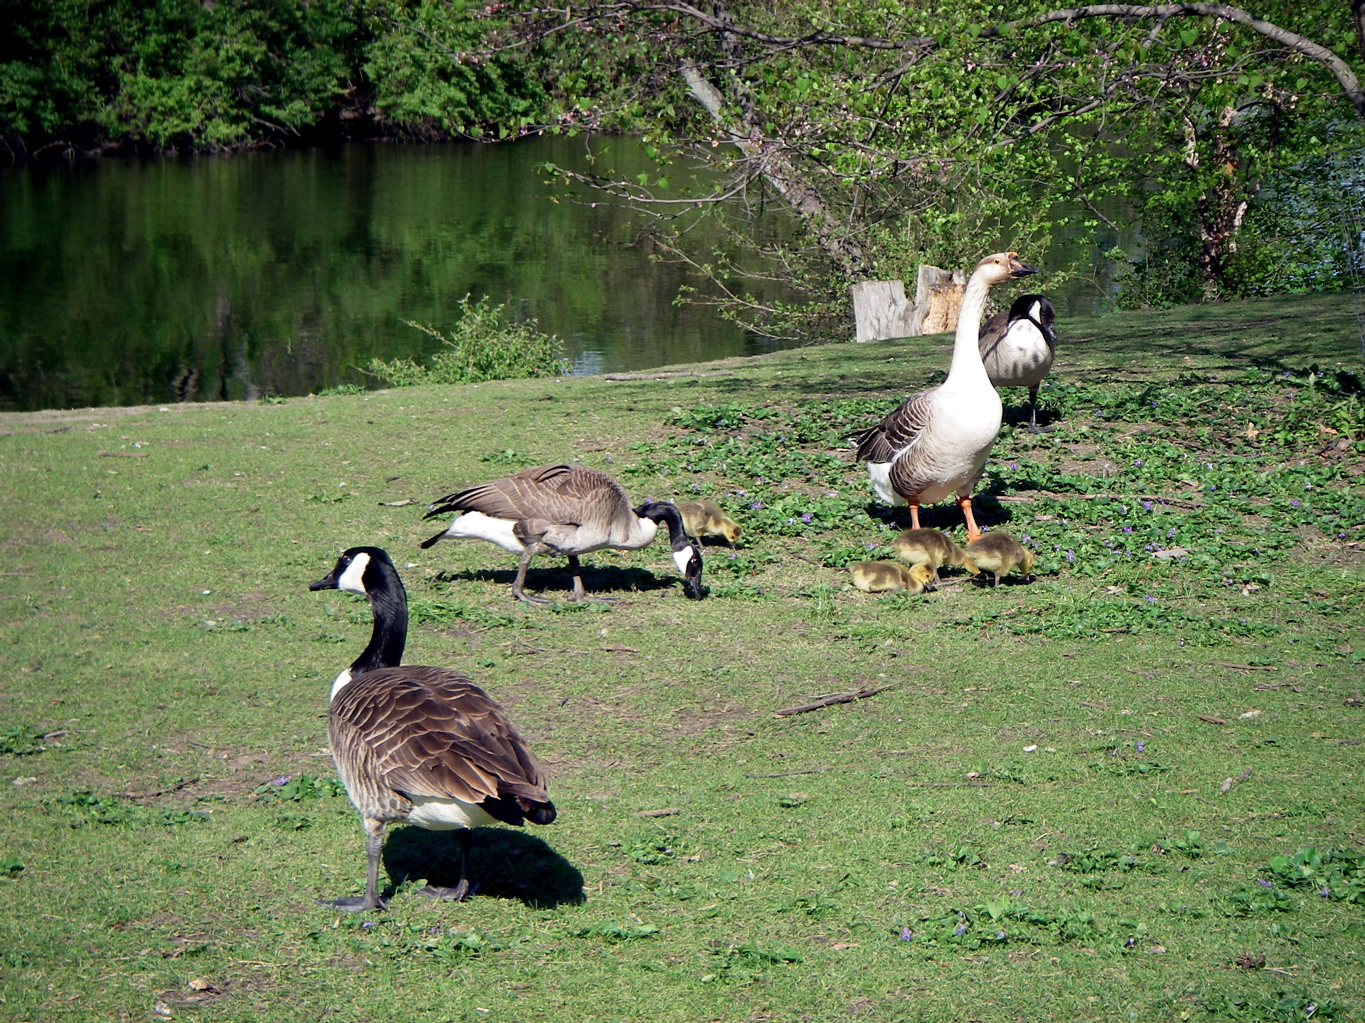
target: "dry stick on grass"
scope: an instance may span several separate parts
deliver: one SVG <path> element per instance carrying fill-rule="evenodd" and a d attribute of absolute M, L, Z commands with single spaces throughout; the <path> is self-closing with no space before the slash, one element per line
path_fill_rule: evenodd
<path fill-rule="evenodd" d="M 774 716 L 787 716 L 816 710 L 831 705 L 851 702 L 868 697 L 897 686 L 902 683 L 893 683 L 888 685 L 874 688 L 864 688 L 856 691 L 825 696 L 806 704 L 780 710 L 774 712 Z"/>
<path fill-rule="evenodd" d="M 1059 501 L 1109 499 L 1125 501 L 1140 501 L 1145 500 L 1164 503 L 1165 505 L 1188 509 L 1198 509 L 1204 507 L 1203 503 L 1158 495 L 1096 494 L 1064 494 L 1043 490 L 1028 491 L 1047 499 Z M 1019 495 L 1004 495 L 994 498 L 1001 503 L 1036 503 L 1038 498 Z"/>
<path fill-rule="evenodd" d="M 744 777 L 749 779 L 772 778 L 786 777 L 800 775 L 806 775 L 826 772 L 832 768 L 827 767 L 820 767 L 822 768 L 789 771 L 785 772 L 767 773 L 745 774 Z"/>
<path fill-rule="evenodd" d="M 140 793 L 124 792 L 113 793 L 115 797 L 137 800 L 147 799 L 177 791 L 193 785 L 199 782 L 200 776 L 179 782 L 169 787 Z"/>
<path fill-rule="evenodd" d="M 674 807 L 668 807 L 655 810 L 637 812 L 632 814 L 633 817 L 646 818 L 656 818 L 676 815 L 680 813 L 680 808 Z"/>
<path fill-rule="evenodd" d="M 1211 666 L 1221 667 L 1231 669 L 1243 671 L 1277 671 L 1278 667 L 1270 665 L 1244 665 L 1218 661 L 1206 662 Z"/>

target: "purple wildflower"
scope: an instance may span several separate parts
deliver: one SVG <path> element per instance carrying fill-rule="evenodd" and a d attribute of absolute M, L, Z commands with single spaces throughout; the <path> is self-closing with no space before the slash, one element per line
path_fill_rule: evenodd
<path fill-rule="evenodd" d="M 913 938 L 913 931 L 907 926 L 902 926 L 899 937 L 903 941 L 911 941 Z"/>
<path fill-rule="evenodd" d="M 1305 482 L 1304 487 L 1304 491 L 1308 491 L 1312 489 L 1312 485 L 1311 482 Z"/>
<path fill-rule="evenodd" d="M 288 783 L 289 779 L 288 776 L 280 775 L 275 778 L 274 783 L 277 786 L 282 786 Z"/>
<path fill-rule="evenodd" d="M 1147 594 L 1145 598 L 1145 602 L 1149 604 L 1156 604 L 1156 598 L 1151 594 Z"/>
<path fill-rule="evenodd" d="M 366 921 L 361 924 L 361 929 L 367 929 L 374 926 L 377 921 Z"/>
<path fill-rule="evenodd" d="M 1175 537 L 1176 533 L 1176 527 L 1171 527 L 1168 531 L 1167 535 L 1167 539 L 1171 539 Z"/>
<path fill-rule="evenodd" d="M 1319 897 L 1328 898 L 1331 896 L 1331 891 L 1329 887 L 1325 886 L 1317 893 L 1321 896 Z"/>
<path fill-rule="evenodd" d="M 1018 470 L 1019 466 L 1017 462 L 1010 462 L 1008 467 L 1012 470 Z"/>
<path fill-rule="evenodd" d="M 810 524 L 813 518 L 813 514 L 809 512 L 802 514 L 801 518 L 803 523 Z"/>
<path fill-rule="evenodd" d="M 1291 506 L 1296 508 L 1301 506 L 1301 501 L 1294 499 L 1289 502 Z"/>
<path fill-rule="evenodd" d="M 751 505 L 751 510 L 760 510 L 764 507 L 761 500 L 755 500 Z"/>
<path fill-rule="evenodd" d="M 997 932 L 996 938 L 999 940 L 1004 940 L 1007 934 L 1002 930 Z"/>
<path fill-rule="evenodd" d="M 1123 533 L 1130 534 L 1134 531 L 1132 526 L 1123 526 Z"/>
<path fill-rule="evenodd" d="M 1145 500 L 1141 502 L 1144 510 L 1151 511 L 1153 508 L 1153 502 Z"/>
<path fill-rule="evenodd" d="M 1068 549 L 1066 553 L 1066 556 L 1068 563 L 1074 562 L 1075 558 L 1074 550 Z"/>
<path fill-rule="evenodd" d="M 1258 878 L 1256 882 L 1257 885 L 1267 889 L 1269 889 L 1273 887 L 1272 883 L 1266 879 L 1262 879 Z"/>
<path fill-rule="evenodd" d="M 959 923 L 954 930 L 954 935 L 960 935 L 966 932 L 968 926 L 964 923 Z"/>
<path fill-rule="evenodd" d="M 1133 461 L 1133 466 L 1138 467 L 1143 464 L 1143 460 L 1140 458 L 1135 458 Z"/>
<path fill-rule="evenodd" d="M 1145 741 L 1138 741 L 1136 744 L 1136 752 L 1141 753 L 1145 752 Z"/>

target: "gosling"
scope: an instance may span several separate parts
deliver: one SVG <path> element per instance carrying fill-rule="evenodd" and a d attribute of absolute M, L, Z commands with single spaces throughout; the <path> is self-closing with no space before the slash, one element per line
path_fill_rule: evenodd
<path fill-rule="evenodd" d="M 909 595 L 917 595 L 932 587 L 933 572 L 926 565 L 914 565 L 908 568 L 893 562 L 882 561 L 852 563 L 849 568 L 853 584 L 859 590 L 870 593 L 904 591 Z"/>
<path fill-rule="evenodd" d="M 676 502 L 676 507 L 682 516 L 686 532 L 693 537 L 700 538 L 705 535 L 723 535 L 733 548 L 738 543 L 741 533 L 740 526 L 714 503 L 706 500 Z"/>
<path fill-rule="evenodd" d="M 961 548 L 944 533 L 938 530 L 922 528 L 905 530 L 891 544 L 899 558 L 911 565 L 925 565 L 932 573 L 933 582 L 938 583 L 938 568 L 964 566 L 965 556 Z"/>
<path fill-rule="evenodd" d="M 998 585 L 1001 579 L 1013 569 L 1019 568 L 1026 577 L 1031 577 L 1034 560 L 1033 552 L 1025 548 L 1009 534 L 1001 532 L 991 532 L 967 545 L 964 565 L 971 574 L 975 575 L 983 571 L 993 573 L 993 585 Z"/>

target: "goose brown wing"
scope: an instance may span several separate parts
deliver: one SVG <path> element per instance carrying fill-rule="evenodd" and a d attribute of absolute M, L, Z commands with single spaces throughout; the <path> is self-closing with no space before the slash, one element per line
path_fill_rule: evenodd
<path fill-rule="evenodd" d="M 429 666 L 382 669 L 364 673 L 341 689 L 332 701 L 328 720 L 335 750 L 359 742 L 365 746 L 373 766 L 388 787 L 405 795 L 454 798 L 476 803 L 489 799 L 512 797 L 519 803 L 549 803 L 544 772 L 500 706 L 473 682 L 455 672 Z"/>
<path fill-rule="evenodd" d="M 980 354 L 984 362 L 993 358 L 995 351 L 1006 335 L 1009 322 L 1008 313 L 1002 311 L 993 315 L 984 322 L 980 329 L 978 344 Z"/>
<path fill-rule="evenodd" d="M 610 508 L 613 514 L 629 514 L 629 503 L 626 494 L 617 482 L 605 473 L 583 466 L 551 465 L 529 469 L 513 475 L 465 489 L 438 499 L 424 518 L 460 511 L 476 511 L 492 517 L 506 520 L 578 525 L 595 515 L 600 517 L 602 508 Z"/>
<path fill-rule="evenodd" d="M 911 395 L 879 424 L 856 435 L 857 447 L 856 456 L 859 461 L 884 462 L 893 461 L 897 454 L 915 443 L 929 420 L 933 394 L 936 389 L 932 388 Z"/>

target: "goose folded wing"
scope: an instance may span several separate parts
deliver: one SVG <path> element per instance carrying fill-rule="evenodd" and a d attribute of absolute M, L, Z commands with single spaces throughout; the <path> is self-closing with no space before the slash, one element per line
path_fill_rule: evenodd
<path fill-rule="evenodd" d="M 477 511 L 494 518 L 517 520 L 534 516 L 543 511 L 577 501 L 580 495 L 574 493 L 575 469 L 567 465 L 552 465 L 529 469 L 517 474 L 464 489 L 437 499 L 424 519 L 457 511 Z"/>
<path fill-rule="evenodd" d="M 461 799 L 470 802 L 509 797 L 536 802 L 548 800 L 544 772 L 498 704 L 469 680 L 453 672 L 433 668 L 415 675 L 412 668 L 367 672 L 343 688 L 332 702 L 331 713 L 335 727 L 353 729 L 371 753 L 389 788 L 408 795 Z"/>
<path fill-rule="evenodd" d="M 933 389 L 914 393 L 879 424 L 855 436 L 858 444 L 856 455 L 859 461 L 884 462 L 892 461 L 896 455 L 914 444 L 923 431 L 930 417 Z"/>

